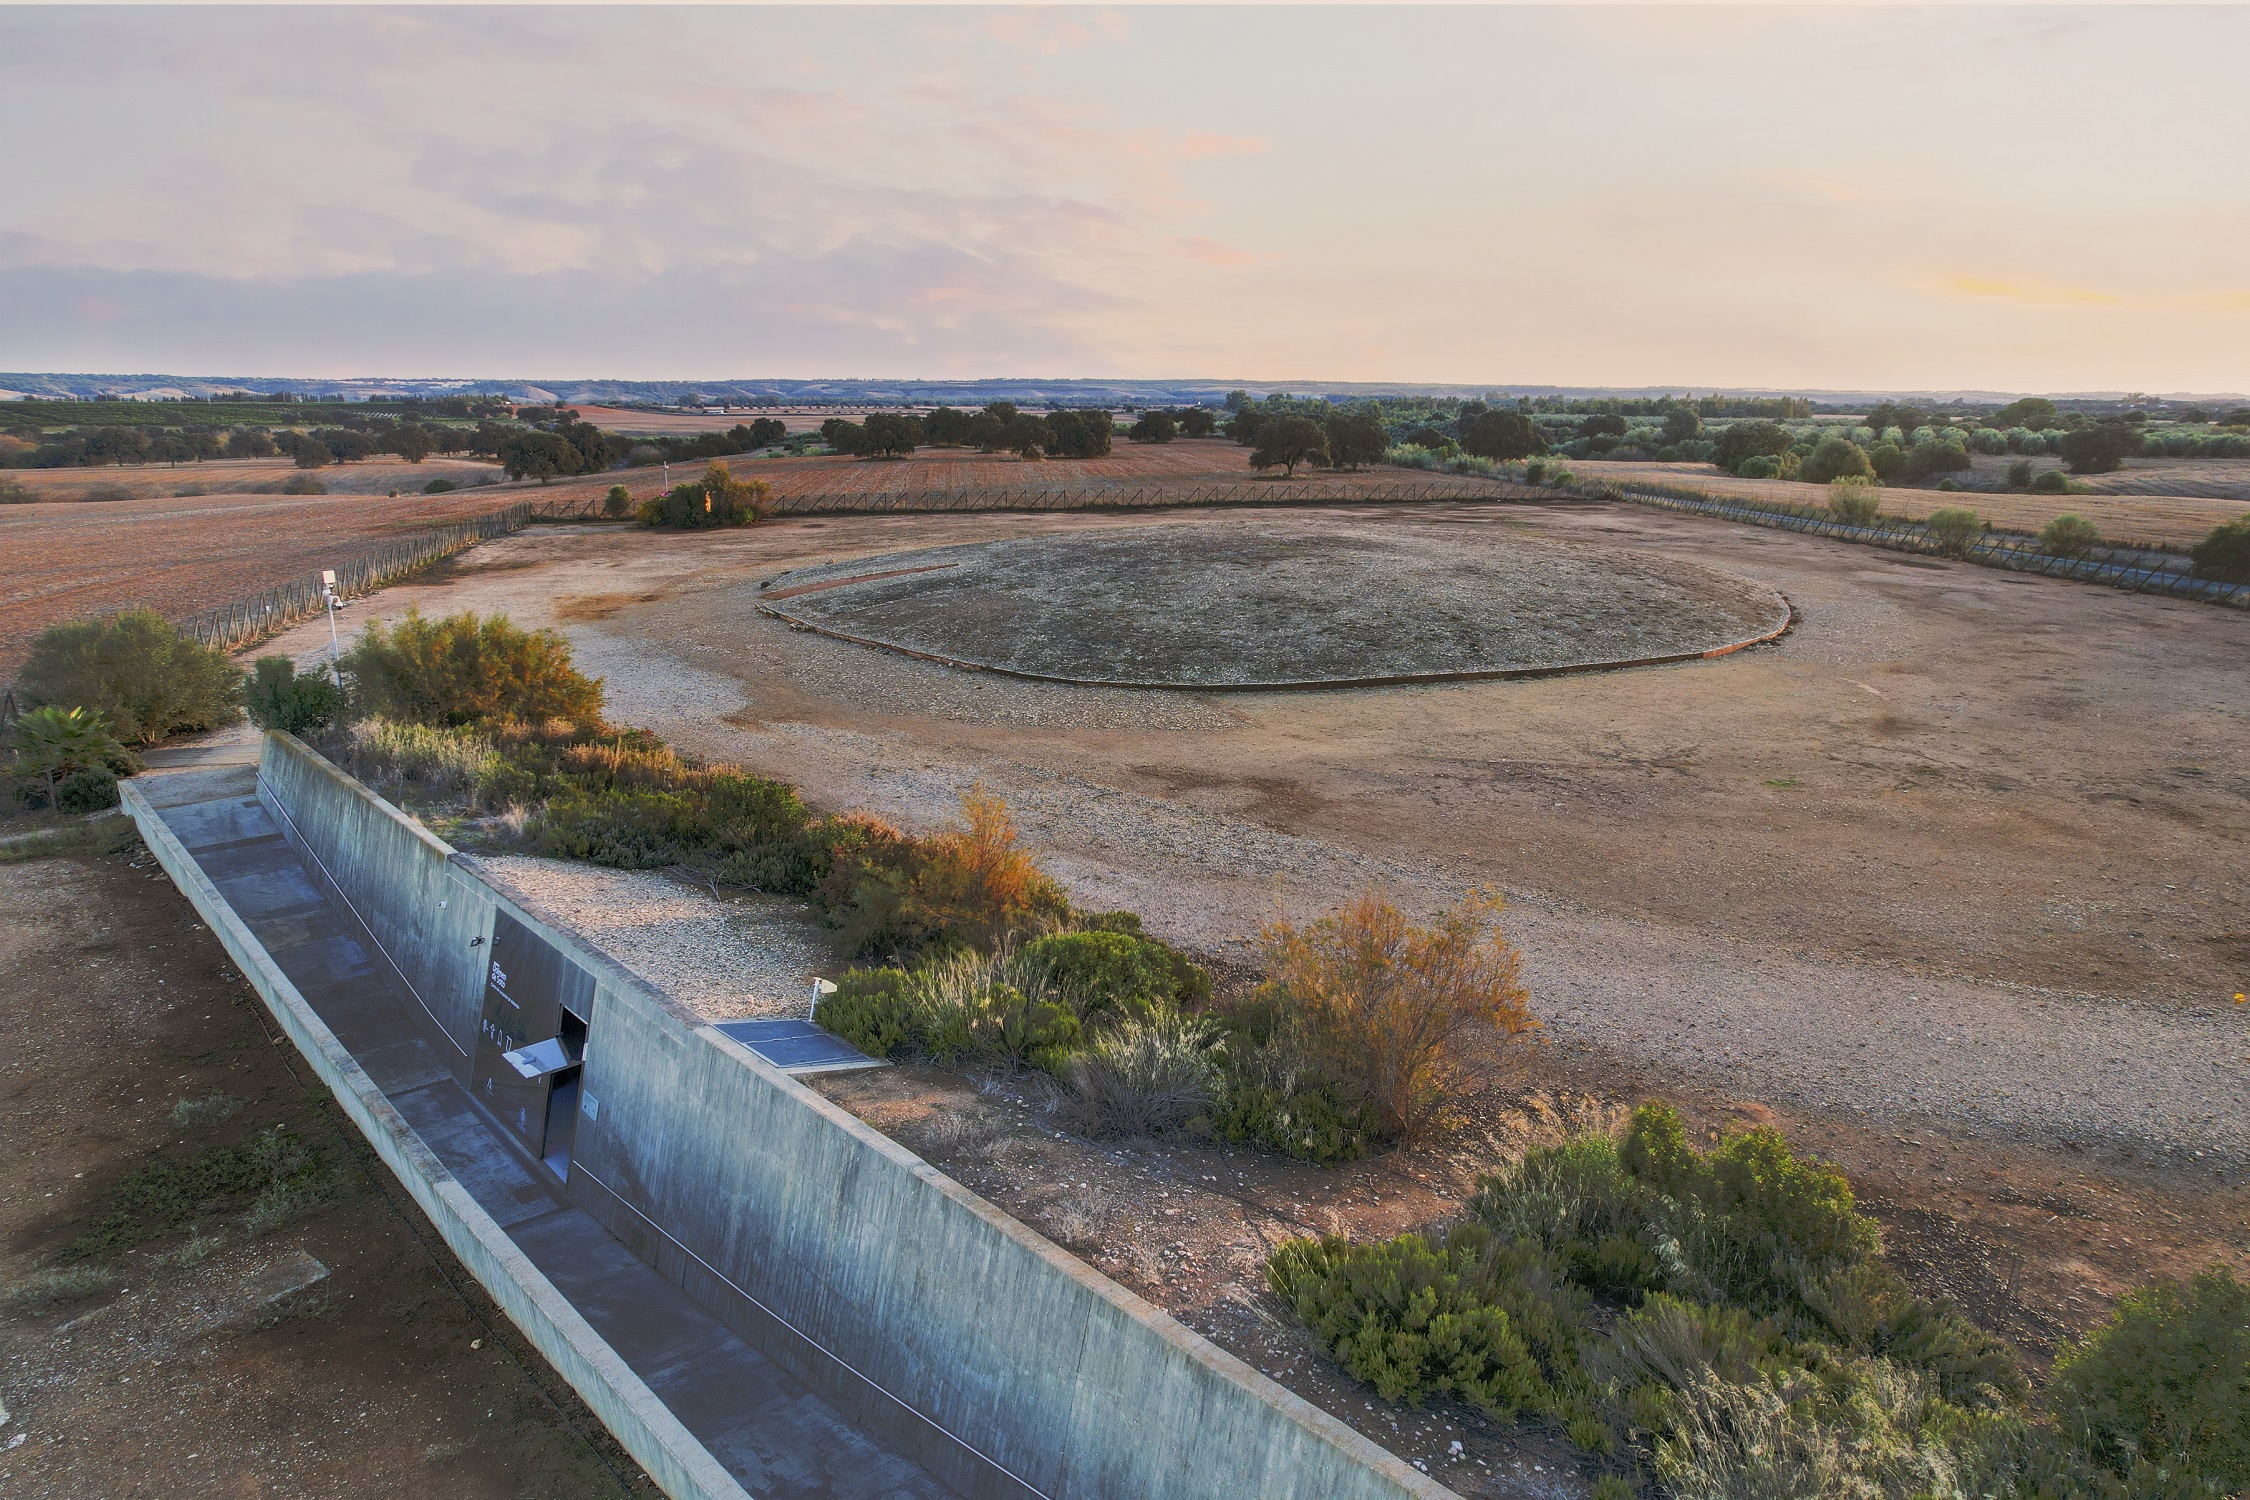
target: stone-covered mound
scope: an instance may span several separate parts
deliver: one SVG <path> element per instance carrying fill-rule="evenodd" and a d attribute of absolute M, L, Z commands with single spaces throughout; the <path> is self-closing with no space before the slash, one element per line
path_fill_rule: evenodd
<path fill-rule="evenodd" d="M 792 571 L 768 582 L 758 601 L 771 614 L 822 632 L 949 662 L 1037 678 L 1118 686 L 1241 689 L 1540 674 L 1714 654 L 1777 635 L 1789 621 L 1789 604 L 1770 587 L 1701 567 L 1623 549 L 1460 531 L 1440 525 L 1303 522 L 1160 525 L 923 549 Z"/>

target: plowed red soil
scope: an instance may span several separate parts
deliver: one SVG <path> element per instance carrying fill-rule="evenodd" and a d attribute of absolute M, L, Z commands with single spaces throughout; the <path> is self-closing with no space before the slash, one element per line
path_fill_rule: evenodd
<path fill-rule="evenodd" d="M 0 684 L 10 680 L 37 632 L 58 621 L 145 605 L 176 619 L 341 562 L 399 536 L 518 503 L 524 497 L 504 490 L 475 489 L 434 496 L 327 495 L 321 496 L 241 495 L 157 498 L 100 504 L 58 502 L 0 507 L 0 634 Z"/>

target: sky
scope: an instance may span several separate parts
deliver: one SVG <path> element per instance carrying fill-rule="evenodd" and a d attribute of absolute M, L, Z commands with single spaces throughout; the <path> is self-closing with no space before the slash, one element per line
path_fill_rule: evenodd
<path fill-rule="evenodd" d="M 1095 376 L 1848 389 L 2250 391 L 2250 8 L 1102 7 L 0 8 L 0 369 L 128 373 L 629 378 Z"/>

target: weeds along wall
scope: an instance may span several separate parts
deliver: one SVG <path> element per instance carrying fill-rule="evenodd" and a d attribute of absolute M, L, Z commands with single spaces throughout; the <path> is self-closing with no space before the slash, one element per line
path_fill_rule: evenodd
<path fill-rule="evenodd" d="M 860 1425 L 972 1499 L 1124 1500 L 1128 1497 L 1302 1497 L 1306 1500 L 1440 1500 L 1450 1492 L 1083 1264 L 647 987 L 291 737 L 267 735 L 259 791 L 460 1043 L 472 1046 L 493 913 L 506 910 L 594 977 L 595 991 L 568 1192 L 625 1244 Z"/>

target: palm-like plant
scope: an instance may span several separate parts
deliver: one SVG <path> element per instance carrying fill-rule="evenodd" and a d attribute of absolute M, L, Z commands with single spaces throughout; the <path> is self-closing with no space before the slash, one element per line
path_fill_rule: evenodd
<path fill-rule="evenodd" d="M 13 729 L 13 749 L 17 772 L 43 775 L 50 808 L 56 805 L 56 776 L 109 765 L 123 757 L 124 749 L 111 733 L 104 715 L 96 710 L 47 706 L 21 714 Z"/>

